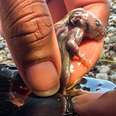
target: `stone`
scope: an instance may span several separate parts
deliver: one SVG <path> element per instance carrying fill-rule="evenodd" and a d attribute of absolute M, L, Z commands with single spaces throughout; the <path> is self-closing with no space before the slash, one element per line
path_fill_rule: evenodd
<path fill-rule="evenodd" d="M 96 73 L 96 78 L 99 79 L 109 80 L 108 74 L 104 73 L 98 73 L 97 75 Z"/>
<path fill-rule="evenodd" d="M 7 54 L 7 59 L 12 59 L 12 58 L 11 54 Z"/>
<path fill-rule="evenodd" d="M 116 73 L 116 63 L 114 64 L 113 64 L 110 66 L 111 70 L 115 71 Z"/>
<path fill-rule="evenodd" d="M 5 45 L 4 44 L 0 42 L 0 50 L 4 49 L 5 47 Z"/>
<path fill-rule="evenodd" d="M 116 35 L 112 35 L 114 36 L 111 36 L 109 42 L 111 43 L 115 43 L 116 41 Z M 115 31 L 116 31 L 116 30 L 115 29 Z"/>
<path fill-rule="evenodd" d="M 108 36 L 107 37 L 106 36 L 104 40 L 106 44 L 110 42 L 110 38 Z"/>
<path fill-rule="evenodd" d="M 103 66 L 97 66 L 97 68 L 98 72 L 103 73 L 108 73 L 110 71 L 110 67 L 105 65 L 101 65 Z"/>
<path fill-rule="evenodd" d="M 108 73 L 110 71 L 110 67 L 105 65 L 103 65 L 102 67 L 101 65 L 100 73 Z"/>
<path fill-rule="evenodd" d="M 0 54 L 0 62 L 3 61 L 3 58 Z"/>
<path fill-rule="evenodd" d="M 116 56 L 114 57 L 113 58 L 113 59 L 116 64 Z"/>
<path fill-rule="evenodd" d="M 116 83 L 116 72 L 110 76 L 110 80 L 115 83 Z"/>

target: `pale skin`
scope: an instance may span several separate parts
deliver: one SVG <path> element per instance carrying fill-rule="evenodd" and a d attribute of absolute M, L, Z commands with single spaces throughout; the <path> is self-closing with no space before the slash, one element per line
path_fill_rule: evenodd
<path fill-rule="evenodd" d="M 74 104 L 74 108 L 80 115 L 81 116 L 115 116 L 116 114 L 115 107 L 116 109 L 116 99 L 115 101 L 116 92 L 114 91 L 111 92 L 107 93 L 102 95 L 102 93 L 92 93 L 84 92 L 80 94 L 82 95 L 77 96 L 75 100 L 72 101 L 76 104 Z M 29 80 L 23 79 L 27 82 L 30 82 L 26 84 L 28 84 L 32 81 L 33 81 L 31 86 L 37 95 L 38 94 L 40 93 L 37 91 L 47 91 L 51 89 L 52 89 L 58 85 L 60 76 L 61 68 L 60 54 L 58 48 L 59 47 L 53 47 L 54 49 L 53 53 L 55 52 L 56 54 L 50 54 L 54 60 L 55 68 L 51 62 L 44 62 L 44 63 L 39 65 L 39 66 L 34 65 L 33 67 L 29 68 L 30 69 L 26 72 L 26 76 L 30 79 Z M 108 25 L 107 24 L 109 13 L 109 6 L 106 0 L 79 0 L 56 0 L 51 0 L 48 4 L 54 23 L 58 21 L 63 18 L 64 15 L 68 13 L 67 12 L 75 8 L 83 7 L 84 8 L 89 11 L 93 13 L 102 21 L 104 25 Z M 38 70 L 41 72 L 42 70 L 44 75 L 42 75 L 43 79 L 41 81 L 41 79 L 39 80 L 40 84 L 36 83 L 38 80 L 39 73 Z M 52 43 L 53 41 L 54 45 L 57 45 L 55 40 L 56 36 L 54 31 L 52 31 Z M 21 71 L 23 77 L 25 73 L 24 73 L 25 71 L 20 69 L 20 62 L 16 62 L 19 66 L 19 68 Z M 51 66 L 51 68 L 49 70 L 53 73 L 49 73 L 45 67 L 47 65 Z M 29 75 L 31 75 L 34 70 L 35 78 L 35 80 L 32 80 L 32 76 Z M 43 78 L 47 75 L 49 82 L 45 79 Z M 3 1 L 5 0 L 1 0 L 0 3 L 3 4 Z M 2 16 L 4 15 L 3 11 L 2 13 L 1 12 Z M 1 6 L 1 10 L 3 8 L 5 7 Z M 3 29 L 4 32 L 7 30 Z M 44 70 L 41 69 L 42 66 Z M 14 58 L 16 61 L 17 59 L 16 57 L 16 59 Z M 45 84 L 46 82 L 46 86 L 44 86 Z M 105 110 L 108 109 L 110 110 Z M 92 96 L 92 100 L 91 98 Z"/>

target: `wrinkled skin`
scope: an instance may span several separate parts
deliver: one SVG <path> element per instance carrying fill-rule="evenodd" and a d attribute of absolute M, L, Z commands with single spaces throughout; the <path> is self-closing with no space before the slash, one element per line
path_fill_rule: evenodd
<path fill-rule="evenodd" d="M 78 9 L 73 10 L 68 13 L 63 19 L 59 21 L 54 25 L 58 41 L 60 50 L 61 51 L 62 61 L 62 75 L 61 75 L 63 79 L 62 78 L 62 83 L 61 88 L 65 88 L 69 78 L 70 78 L 70 61 L 72 57 L 76 55 L 77 56 L 84 60 L 84 59 L 79 52 L 79 46 L 82 40 L 86 37 L 90 38 L 91 39 L 95 39 L 97 41 L 103 37 L 104 35 L 105 37 L 105 28 L 100 20 L 92 14 L 93 13 L 88 12 L 82 8 L 78 8 Z M 83 64 L 86 66 L 87 66 L 86 60 Z"/>
<path fill-rule="evenodd" d="M 60 54 L 56 38 L 54 28 L 53 30 L 53 25 L 49 10 L 45 1 L 43 0 L 9 0 L 11 1 L 7 0 L 4 2 L 4 0 L 1 0 L 0 3 L 2 27 L 3 27 L 3 35 L 7 42 L 14 60 L 14 61 L 18 68 L 21 76 L 29 88 L 36 94 L 42 96 L 50 96 L 54 94 L 59 90 L 60 84 L 60 75 L 61 69 Z M 6 6 L 7 3 L 7 8 Z"/>
<path fill-rule="evenodd" d="M 70 56 L 72 52 L 72 55 L 79 55 L 78 53 L 79 49 L 78 48 L 81 42 L 84 37 L 89 37 L 87 38 L 98 40 L 105 36 L 105 28 L 100 20 L 91 13 L 81 8 L 80 8 L 73 10 L 68 13 L 63 19 L 55 24 L 56 33 L 58 38 L 58 41 L 60 41 L 60 39 L 67 41 L 65 43 L 67 48 L 70 52 Z M 65 36 L 63 37 L 58 37 L 60 36 Z M 59 44 L 61 44 L 60 42 Z M 65 39 L 62 39 L 63 38 Z"/>

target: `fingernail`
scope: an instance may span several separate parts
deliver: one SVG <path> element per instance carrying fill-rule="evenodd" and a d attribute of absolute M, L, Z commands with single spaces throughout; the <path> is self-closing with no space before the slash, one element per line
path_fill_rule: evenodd
<path fill-rule="evenodd" d="M 26 72 L 26 76 L 25 80 L 29 86 L 36 95 L 43 96 L 50 96 L 54 94 L 59 90 L 60 84 L 60 80 L 58 74 L 56 70 L 56 68 L 52 62 L 48 61 L 44 62 L 43 62 L 36 64 L 35 64 L 31 66 L 30 65 Z"/>

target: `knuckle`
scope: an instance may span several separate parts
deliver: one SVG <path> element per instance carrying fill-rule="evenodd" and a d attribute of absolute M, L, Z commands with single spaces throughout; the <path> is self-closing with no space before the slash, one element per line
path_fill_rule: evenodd
<path fill-rule="evenodd" d="M 46 9 L 46 5 L 44 0 L 30 0 L 28 1 L 20 0 L 20 3 L 19 1 L 15 1 L 13 5 L 11 7 L 11 2 L 9 6 L 9 11 L 5 13 L 5 18 L 4 16 L 5 21 L 4 22 L 5 28 L 5 32 L 8 36 L 8 37 L 12 38 L 16 37 L 23 36 L 37 32 L 39 33 L 38 35 L 40 39 L 48 34 L 51 30 L 52 23 L 51 22 L 51 18 L 50 18 L 48 10 Z M 14 0 L 10 0 L 12 1 Z"/>

